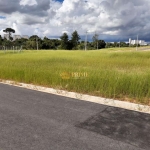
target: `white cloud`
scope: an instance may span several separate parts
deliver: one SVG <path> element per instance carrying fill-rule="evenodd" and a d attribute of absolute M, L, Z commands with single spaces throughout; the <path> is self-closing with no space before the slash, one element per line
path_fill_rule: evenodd
<path fill-rule="evenodd" d="M 0 35 L 3 37 L 4 36 L 4 32 L 3 31 L 4 29 L 1 29 L 0 31 Z"/>
<path fill-rule="evenodd" d="M 37 1 L 35 0 L 21 0 L 20 3 L 20 5 L 25 5 L 23 6 L 27 5 L 32 6 L 33 5 L 37 5 Z"/>
<path fill-rule="evenodd" d="M 3 4 L 0 0 L 0 11 L 1 15 L 6 17 L 6 19 L 0 19 L 0 29 L 3 29 L 5 27 L 13 27 L 15 22 L 15 26 L 20 34 L 27 34 L 29 35 L 36 34 L 36 29 L 39 29 L 38 34 L 41 36 L 45 35 L 48 36 L 60 36 L 64 30 L 70 35 L 74 30 L 78 31 L 80 35 L 84 35 L 86 30 L 92 31 L 96 31 L 100 33 L 115 34 L 125 35 L 129 36 L 138 34 L 145 38 L 150 36 L 148 34 L 150 26 L 150 15 L 149 17 L 150 12 L 149 7 L 150 9 L 150 1 L 148 0 L 103 0 L 66 0 L 62 3 L 55 0 L 21 0 L 19 3 L 18 0 L 13 0 L 17 3 L 10 3 L 10 5 L 4 8 L 4 1 Z M 5 3 L 9 2 L 9 0 L 5 0 Z"/>

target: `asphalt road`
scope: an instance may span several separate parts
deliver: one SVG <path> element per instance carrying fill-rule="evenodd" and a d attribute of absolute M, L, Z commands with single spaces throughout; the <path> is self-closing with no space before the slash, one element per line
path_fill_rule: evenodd
<path fill-rule="evenodd" d="M 106 106 L 88 102 L 81 101 L 74 99 L 63 97 L 45 93 L 30 90 L 12 86 L 0 84 L 0 150 L 150 150 L 150 115 Z"/>

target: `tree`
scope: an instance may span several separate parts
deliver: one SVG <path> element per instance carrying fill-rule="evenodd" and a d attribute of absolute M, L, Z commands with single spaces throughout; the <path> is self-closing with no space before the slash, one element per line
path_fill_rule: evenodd
<path fill-rule="evenodd" d="M 92 39 L 93 39 L 92 47 L 90 48 L 94 47 L 92 48 L 98 49 L 105 48 L 106 44 L 104 40 L 100 40 L 98 39 L 99 35 L 95 33 L 95 34 Z M 108 44 L 110 43 L 107 43 L 107 47 L 109 47 Z"/>
<path fill-rule="evenodd" d="M 28 48 L 31 47 L 33 49 L 37 49 L 38 50 L 41 46 L 41 39 L 36 35 L 32 35 L 27 42 L 27 46 Z"/>
<path fill-rule="evenodd" d="M 40 38 L 36 35 L 32 35 L 29 39 L 29 40 L 33 41 L 37 41 L 35 40 Z"/>
<path fill-rule="evenodd" d="M 85 41 L 81 41 L 78 46 L 79 51 L 80 50 L 84 50 L 85 48 Z"/>
<path fill-rule="evenodd" d="M 50 49 L 50 40 L 46 37 L 44 37 L 42 43 L 42 49 Z"/>
<path fill-rule="evenodd" d="M 22 38 L 21 39 L 17 39 L 14 41 L 13 42 L 13 46 L 22 46 L 23 49 L 27 49 L 26 44 L 28 40 L 29 39 Z"/>
<path fill-rule="evenodd" d="M 101 49 L 106 47 L 106 44 L 104 40 L 98 40 L 98 49 Z"/>
<path fill-rule="evenodd" d="M 72 47 L 73 45 L 72 49 L 77 49 L 79 43 L 80 37 L 77 31 L 75 30 L 72 34 L 71 41 L 72 43 Z"/>
<path fill-rule="evenodd" d="M 129 44 L 128 44 L 124 42 L 120 42 L 120 47 L 129 47 Z"/>
<path fill-rule="evenodd" d="M 61 48 L 67 50 L 68 48 L 68 37 L 67 33 L 65 33 L 60 37 L 61 41 Z"/>
<path fill-rule="evenodd" d="M 0 34 L 0 45 L 2 45 L 2 36 Z"/>
<path fill-rule="evenodd" d="M 11 33 L 15 33 L 15 30 L 11 28 L 7 28 L 4 30 L 2 31 L 5 32 L 9 34 L 9 40 L 13 41 L 11 40 L 13 40 Z"/>
<path fill-rule="evenodd" d="M 119 47 L 119 43 L 115 42 L 114 43 L 114 47 Z"/>
<path fill-rule="evenodd" d="M 95 34 L 92 39 L 93 39 L 93 44 L 95 45 L 95 49 L 98 49 L 98 39 L 99 35 L 95 33 Z"/>

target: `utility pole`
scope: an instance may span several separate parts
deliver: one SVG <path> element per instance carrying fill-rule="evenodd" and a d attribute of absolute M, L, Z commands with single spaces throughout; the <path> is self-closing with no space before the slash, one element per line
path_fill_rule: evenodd
<path fill-rule="evenodd" d="M 98 49 L 98 42 L 99 38 L 98 40 L 99 35 L 95 32 L 96 43 L 97 45 L 97 51 Z"/>
<path fill-rule="evenodd" d="M 6 52 L 5 45 L 4 47 L 3 45 L 4 51 L 5 54 Z"/>
<path fill-rule="evenodd" d="M 85 47 L 85 52 L 87 49 L 87 39 L 88 33 L 94 33 L 92 31 L 88 31 L 87 29 L 85 37 L 85 45 L 84 43 Z M 98 44 L 99 40 L 98 42 L 99 33 L 98 35 L 95 31 L 96 44 L 95 49 L 97 47 L 98 50 Z"/>
<path fill-rule="evenodd" d="M 37 31 L 36 40 L 37 52 L 39 48 L 38 45 L 38 40 L 39 36 L 38 38 L 39 33 L 38 35 L 39 31 L 39 29 L 37 27 Z"/>
<path fill-rule="evenodd" d="M 137 41 L 136 52 L 138 49 L 138 42 L 139 44 L 138 39 L 138 34 L 137 36 Z"/>
<path fill-rule="evenodd" d="M 36 39 L 37 49 L 38 51 L 38 41 L 37 36 Z"/>
<path fill-rule="evenodd" d="M 13 54 L 15 52 L 14 47 L 13 45 Z"/>
<path fill-rule="evenodd" d="M 88 31 L 86 31 L 85 40 L 85 52 L 87 49 L 87 35 Z"/>

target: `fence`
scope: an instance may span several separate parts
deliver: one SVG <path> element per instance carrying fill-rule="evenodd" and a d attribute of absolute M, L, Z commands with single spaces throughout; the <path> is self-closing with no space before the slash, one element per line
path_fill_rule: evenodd
<path fill-rule="evenodd" d="M 22 51 L 22 46 L 0 46 L 0 50 L 3 50 L 5 52 L 10 51 L 17 52 L 15 51 L 20 52 Z"/>

